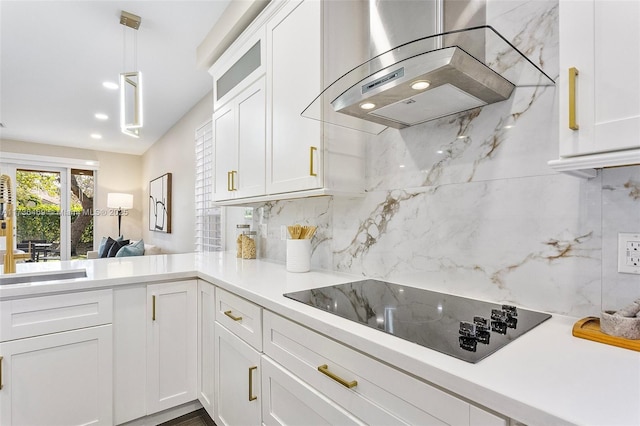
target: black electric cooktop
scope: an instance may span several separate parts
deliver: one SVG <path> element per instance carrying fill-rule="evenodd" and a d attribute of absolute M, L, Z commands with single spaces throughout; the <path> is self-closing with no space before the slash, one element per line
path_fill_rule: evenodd
<path fill-rule="evenodd" d="M 317 308 L 463 360 L 474 363 L 491 354 L 551 317 L 551 315 L 510 306 L 497 304 L 374 280 L 365 280 L 356 282 L 284 294 L 284 296 Z"/>

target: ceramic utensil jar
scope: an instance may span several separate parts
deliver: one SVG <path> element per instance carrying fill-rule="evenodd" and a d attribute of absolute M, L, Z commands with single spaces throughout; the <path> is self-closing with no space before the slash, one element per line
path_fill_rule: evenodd
<path fill-rule="evenodd" d="M 288 239 L 286 242 L 286 270 L 290 272 L 308 272 L 310 269 L 311 245 L 311 239 Z"/>

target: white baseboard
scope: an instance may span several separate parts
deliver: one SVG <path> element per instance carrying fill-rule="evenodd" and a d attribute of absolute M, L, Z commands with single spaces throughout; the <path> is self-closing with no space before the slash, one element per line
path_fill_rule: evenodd
<path fill-rule="evenodd" d="M 203 405 L 197 400 L 191 402 L 147 416 L 122 424 L 124 426 L 154 426 L 200 409 Z"/>

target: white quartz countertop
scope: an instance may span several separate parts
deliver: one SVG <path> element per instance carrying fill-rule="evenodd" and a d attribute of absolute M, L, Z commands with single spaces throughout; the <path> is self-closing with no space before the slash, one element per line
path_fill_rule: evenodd
<path fill-rule="evenodd" d="M 0 285 L 0 301 L 46 294 L 199 277 L 385 362 L 521 422 L 532 425 L 571 424 L 598 425 L 640 425 L 640 353 L 573 337 L 570 330 L 578 318 L 557 315 L 476 364 L 463 361 L 283 297 L 283 293 L 359 280 L 364 277 L 323 271 L 314 271 L 299 274 L 286 272 L 284 265 L 268 261 L 236 259 L 233 253 L 162 255 L 80 261 L 19 264 L 16 272 L 21 273 L 87 268 L 87 277 L 53 282 Z"/>

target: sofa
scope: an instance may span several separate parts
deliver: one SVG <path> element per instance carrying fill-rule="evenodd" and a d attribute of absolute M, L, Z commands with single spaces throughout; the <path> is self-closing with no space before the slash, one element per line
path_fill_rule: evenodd
<path fill-rule="evenodd" d="M 87 251 L 87 259 L 94 259 L 102 257 L 120 257 L 144 255 L 152 255 L 161 254 L 161 249 L 157 245 L 145 244 L 143 240 L 134 241 L 122 240 L 121 237 L 115 240 L 104 236 L 100 243 L 98 250 Z"/>

